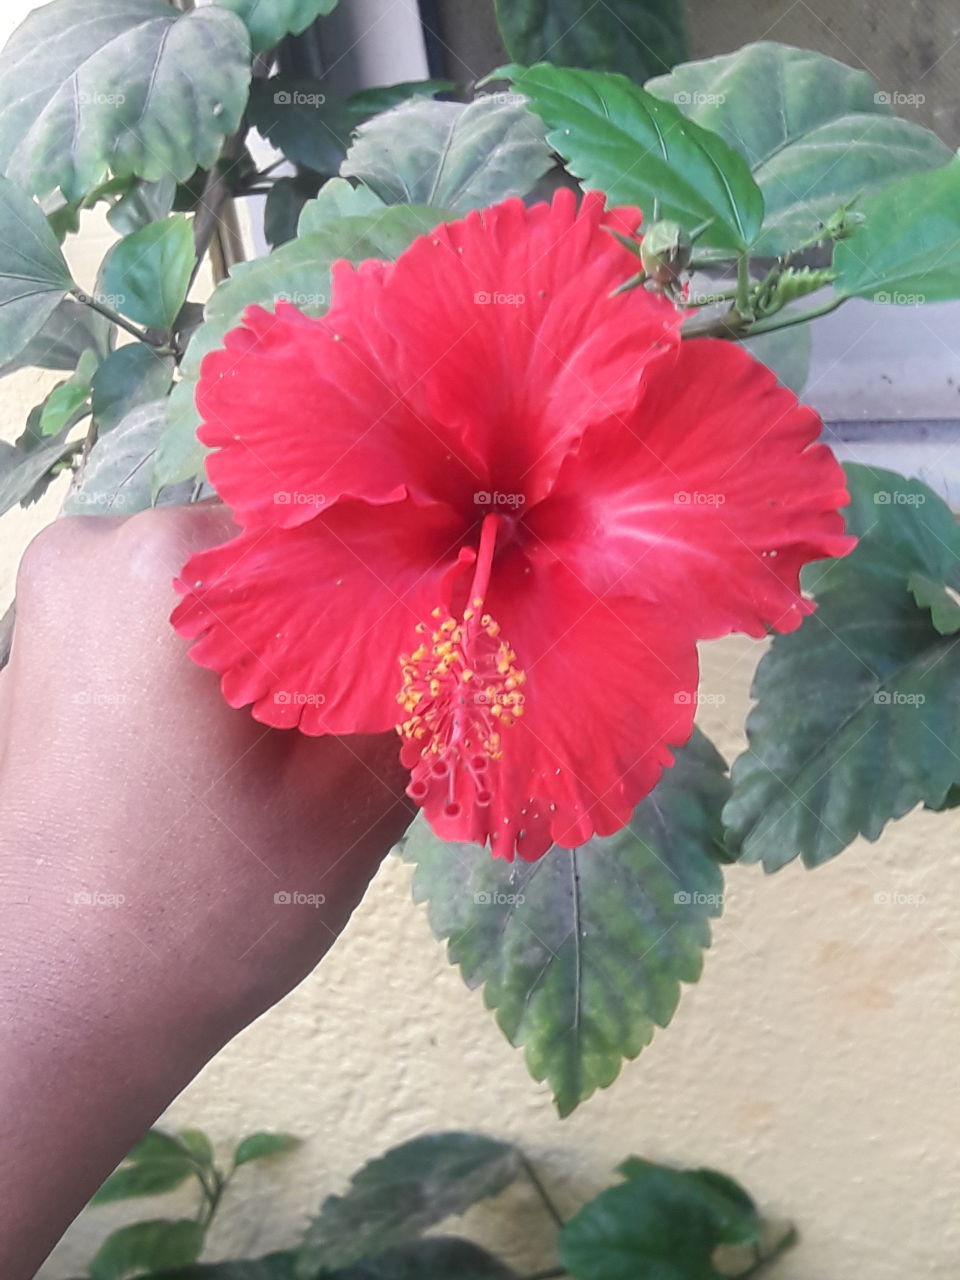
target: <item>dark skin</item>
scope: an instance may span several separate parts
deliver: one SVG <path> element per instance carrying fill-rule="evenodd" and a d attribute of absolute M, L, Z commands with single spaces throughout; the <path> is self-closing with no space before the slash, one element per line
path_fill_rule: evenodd
<path fill-rule="evenodd" d="M 5 1280 L 28 1280 L 104 1178 L 180 1090 L 228 1040 L 300 982 L 334 943 L 383 858 L 411 820 L 394 734 L 311 739 L 298 733 L 268 729 L 221 700 L 216 675 L 193 664 L 169 623 L 173 577 L 192 552 L 222 541 L 234 530 L 222 507 L 204 505 L 144 512 L 126 521 L 84 517 L 57 522 L 36 539 L 25 556 L 17 585 L 18 619 L 10 665 L 0 676 L 0 1029 L 0 1268 Z M 276 893 L 298 894 L 315 902 L 275 902 Z"/>

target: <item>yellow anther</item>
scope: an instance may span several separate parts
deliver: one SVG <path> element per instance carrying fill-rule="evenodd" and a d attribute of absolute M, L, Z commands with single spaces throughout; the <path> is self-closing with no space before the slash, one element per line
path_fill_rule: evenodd
<path fill-rule="evenodd" d="M 468 683 L 474 679 L 474 673 L 471 669 L 467 668 L 461 672 L 461 682 Z"/>

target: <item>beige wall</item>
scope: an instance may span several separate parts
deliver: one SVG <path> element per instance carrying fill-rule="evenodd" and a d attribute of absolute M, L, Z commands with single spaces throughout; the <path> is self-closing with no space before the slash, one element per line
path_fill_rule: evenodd
<path fill-rule="evenodd" d="M 219 1256 L 288 1244 L 326 1191 L 338 1188 L 360 1162 L 394 1142 L 430 1129 L 470 1127 L 523 1144 L 566 1213 L 605 1183 L 617 1162 L 630 1153 L 724 1168 L 745 1182 L 770 1214 L 793 1217 L 802 1231 L 803 1243 L 774 1273 L 783 1280 L 896 1280 L 956 1276 L 960 1257 L 960 1222 L 954 1209 L 960 1176 L 960 1123 L 956 1078 L 960 1049 L 960 857 L 957 820 L 912 814 L 876 846 L 858 845 L 814 874 L 792 866 L 770 880 L 746 867 L 730 871 L 728 905 L 701 983 L 687 992 L 674 1024 L 613 1085 L 564 1123 L 557 1120 L 545 1088 L 534 1085 L 475 994 L 468 994 L 409 899 L 407 870 L 390 860 L 332 955 L 298 990 L 228 1047 L 175 1103 L 165 1123 L 206 1127 L 220 1144 L 258 1127 L 289 1129 L 309 1139 L 301 1151 L 272 1169 L 248 1167 L 229 1194 L 213 1244 Z M 465 1227 L 531 1271 L 545 1264 L 546 1224 L 529 1194 L 518 1192 L 471 1215 Z M 706 691 L 726 698 L 702 718 L 724 751 L 735 751 L 757 645 L 736 641 L 714 645 L 706 652 Z M 59 1280 L 80 1270 L 104 1232 L 130 1215 L 120 1208 L 89 1213 L 78 1222 L 42 1275 Z M 57 506 L 52 501 L 4 519 L 0 541 L 0 592 L 5 602 L 21 547 Z M 52 377 L 25 372 L 0 384 L 3 435 L 11 439 Z M 79 246 L 79 269 L 91 277 L 103 248 L 92 228 Z M 896 890 L 926 898 L 918 907 L 878 906 L 873 895 Z M 23 0 L 7 0 L 0 26 L 12 26 Z M 165 1209 L 160 1201 L 138 1205 L 138 1216 Z"/>

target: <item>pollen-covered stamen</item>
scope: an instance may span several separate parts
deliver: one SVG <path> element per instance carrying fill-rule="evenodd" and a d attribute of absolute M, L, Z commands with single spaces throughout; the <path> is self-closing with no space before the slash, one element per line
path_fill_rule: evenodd
<path fill-rule="evenodd" d="M 516 654 L 500 634 L 499 624 L 483 609 L 499 519 L 492 514 L 484 519 L 476 570 L 468 604 L 460 621 L 439 609 L 433 610 L 434 625 L 418 624 L 417 631 L 423 638 L 415 651 L 401 658 L 403 682 L 397 697 L 406 715 L 397 730 L 412 747 L 405 755 L 412 756 L 412 775 L 407 794 L 422 805 L 432 796 L 443 797 L 446 816 L 457 817 L 466 805 L 488 805 L 492 799 L 489 768 L 502 754 L 502 730 L 508 730 L 523 713 L 525 673 L 516 665 Z"/>

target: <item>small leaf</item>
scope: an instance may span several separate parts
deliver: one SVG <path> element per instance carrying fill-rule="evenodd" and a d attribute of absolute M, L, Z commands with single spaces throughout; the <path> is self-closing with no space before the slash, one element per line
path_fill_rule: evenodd
<path fill-rule="evenodd" d="M 119 348 L 108 356 L 96 371 L 92 380 L 92 410 L 101 433 L 113 429 L 136 404 L 163 397 L 169 389 L 173 375 L 173 359 L 159 355 L 145 343 L 135 342 Z"/>
<path fill-rule="evenodd" d="M 132 181 L 129 187 L 112 206 L 106 216 L 110 225 L 123 236 L 139 230 L 149 224 L 166 218 L 172 210 L 177 186 L 175 179 L 169 175 L 151 183 L 140 180 Z"/>
<path fill-rule="evenodd" d="M 717 861 L 721 837 L 720 813 L 728 792 L 724 762 L 706 738 L 697 732 L 650 796 L 638 805 L 630 826 L 610 837 L 595 837 L 577 851 L 555 847 L 536 863 L 503 862 L 474 845 L 444 844 L 421 821 L 414 825 L 403 850 L 404 858 L 415 863 L 414 898 L 428 904 L 431 928 L 438 938 L 447 938 L 449 961 L 459 965 L 468 987 L 484 986 L 484 999 L 510 1043 L 523 1048 L 532 1077 L 550 1082 L 561 1116 L 617 1077 L 623 1060 L 635 1058 L 651 1039 L 656 1026 L 666 1026 L 678 1005 L 682 982 L 695 982 L 701 974 L 702 950 L 710 944 L 709 919 L 721 913 L 724 879 Z"/>
<path fill-rule="evenodd" d="M 299 35 L 319 17 L 330 14 L 336 6 L 338 0 L 214 0 L 214 3 L 233 12 L 244 22 L 249 32 L 253 53 L 259 53 L 271 48 L 287 34 Z"/>
<path fill-rule="evenodd" d="M 91 379 L 97 366 L 97 355 L 88 349 L 82 354 L 72 377 L 54 388 L 48 395 L 42 405 L 38 426 L 40 433 L 45 436 L 55 436 L 70 428 L 85 414 L 91 390 Z"/>
<path fill-rule="evenodd" d="M 561 1265 L 577 1280 L 635 1280 L 640 1275 L 663 1280 L 724 1280 L 712 1262 L 715 1249 L 724 1244 L 756 1244 L 761 1237 L 762 1224 L 751 1199 L 732 1180 L 708 1170 L 680 1171 L 633 1157 L 621 1169 L 627 1181 L 602 1192 L 565 1225 L 558 1236 Z"/>
<path fill-rule="evenodd" d="M 22 191 L 7 179 L 0 177 L 0 366 L 19 356 L 47 322 L 65 294 L 74 284 L 56 239 L 39 207 Z"/>
<path fill-rule="evenodd" d="M 185 299 L 194 263 L 194 240 L 190 222 L 184 214 L 176 214 L 159 222 L 151 223 L 119 241 L 108 253 L 102 265 L 100 275 L 104 292 L 117 298 L 116 306 L 124 315 L 150 328 L 167 330 L 171 328 Z"/>
<path fill-rule="evenodd" d="M 819 606 L 798 631 L 777 636 L 758 667 L 752 694 L 757 702 L 747 721 L 748 750 L 733 764 L 733 793 L 724 813 L 729 847 L 748 862 L 760 861 L 772 872 L 800 854 L 806 866 L 816 866 L 837 854 L 859 834 L 876 841 L 888 821 L 900 817 L 920 803 L 939 809 L 951 786 L 960 780 L 960 637 L 940 634 L 927 608 L 919 608 L 911 587 L 920 575 L 934 583 L 955 582 L 960 556 L 960 531 L 948 506 L 924 484 L 887 471 L 848 464 L 846 469 L 852 504 L 845 510 L 848 531 L 861 540 L 848 557 L 809 566 L 803 580 Z"/>
<path fill-rule="evenodd" d="M 463 214 L 515 195 L 525 195 L 552 165 L 539 120 L 518 101 L 486 97 L 467 105 L 427 100 L 409 102 L 362 124 L 341 168 L 342 176 L 358 178 L 387 203 L 431 204 Z"/>
<path fill-rule="evenodd" d="M 371 190 L 363 185 L 354 185 L 342 178 L 333 178 L 324 184 L 317 196 L 303 207 L 298 226 L 298 235 L 306 235 L 342 217 L 363 216 L 389 207 Z"/>
<path fill-rule="evenodd" d="M 157 1158 L 136 1163 L 126 1163 L 110 1175 L 90 1201 L 90 1205 L 100 1205 L 126 1199 L 165 1193 L 179 1186 L 194 1173 L 194 1167 L 184 1152 L 178 1156 Z"/>
<path fill-rule="evenodd" d="M 497 22 L 511 58 L 528 65 L 542 60 L 558 65 L 620 72 L 638 81 L 664 72 L 688 55 L 682 4 L 677 0 L 606 0 L 602 3 L 585 6 L 582 0 L 496 0 Z"/>
<path fill-rule="evenodd" d="M 764 212 L 763 197 L 743 156 L 717 135 L 685 118 L 676 105 L 653 96 L 621 75 L 540 65 L 513 71 L 514 84 L 546 123 L 548 140 L 567 163 L 567 168 L 589 188 L 604 191 L 612 204 L 639 204 L 650 220 L 656 200 L 660 218 L 676 220 L 690 233 L 703 226 L 698 244 L 731 252 L 747 249 L 759 234 Z"/>
<path fill-rule="evenodd" d="M 115 514 L 129 515 L 149 507 L 152 501 L 151 482 L 154 456 L 158 441 L 165 425 L 167 399 L 158 399 L 138 405 L 128 412 L 121 422 L 96 442 L 75 485 L 64 503 L 64 514 L 97 516 Z"/>
<path fill-rule="evenodd" d="M 67 440 L 65 433 L 35 446 L 28 450 L 0 441 L 0 515 L 4 514 L 17 504 L 29 498 L 34 488 L 58 462 L 75 450 L 76 446 Z"/>
<path fill-rule="evenodd" d="M 833 265 L 837 274 L 835 288 L 839 295 L 863 297 L 878 303 L 914 305 L 960 298 L 960 157 L 942 168 L 901 179 L 858 205 L 865 220 L 848 239 L 837 244 Z"/>
<path fill-rule="evenodd" d="M 118 177 L 137 176 L 153 181 L 188 178 L 199 165 L 207 169 L 215 163 L 224 139 L 237 129 L 245 106 L 250 78 L 249 41 L 243 22 L 220 7 L 204 6 L 182 13 L 160 0 L 55 0 L 31 12 L 0 53 L 0 169 L 34 195 L 45 196 L 59 186 L 68 201 L 80 200 L 104 181 L 110 170 Z"/>
<path fill-rule="evenodd" d="M 911 572 L 907 579 L 907 585 L 918 605 L 931 611 L 931 621 L 940 635 L 951 635 L 960 630 L 960 565 L 956 565 L 947 575 L 951 581 L 938 581 L 918 571 Z"/>
<path fill-rule="evenodd" d="M 451 1216 L 461 1214 L 477 1201 L 499 1194 L 515 1177 L 520 1167 L 517 1152 L 512 1146 L 475 1134 L 453 1132 L 427 1135 L 395 1147 L 385 1155 L 367 1163 L 354 1176 L 344 1196 L 329 1196 L 307 1231 L 298 1259 L 298 1276 L 308 1280 L 321 1265 L 331 1269 L 342 1268 L 418 1238 L 422 1232 Z"/>
<path fill-rule="evenodd" d="M 243 1139 L 238 1145 L 234 1154 L 234 1165 L 238 1166 L 253 1161 L 287 1153 L 301 1146 L 301 1139 L 288 1133 L 257 1132 Z"/>
<path fill-rule="evenodd" d="M 188 1129 L 180 1132 L 177 1136 L 178 1140 L 189 1152 L 195 1161 L 206 1167 L 212 1166 L 214 1158 L 213 1148 L 209 1138 L 204 1132 L 194 1129 Z"/>
<path fill-rule="evenodd" d="M 736 52 L 677 66 L 670 75 L 652 80 L 645 86 L 650 93 L 679 107 L 687 118 L 715 132 L 746 158 L 763 195 L 766 211 L 763 228 L 752 249 L 755 254 L 773 256 L 788 251 L 816 234 L 818 227 L 841 205 L 874 192 L 901 175 L 944 165 L 951 156 L 948 147 L 929 130 L 891 114 L 889 95 L 881 92 L 870 75 L 814 51 L 766 41 L 747 45 Z"/>
<path fill-rule="evenodd" d="M 120 1280 L 130 1274 L 186 1265 L 194 1261 L 203 1247 L 205 1233 L 199 1223 L 191 1220 L 152 1220 L 131 1225 L 120 1229 L 108 1237 L 89 1264 L 89 1274 L 92 1280 Z"/>

